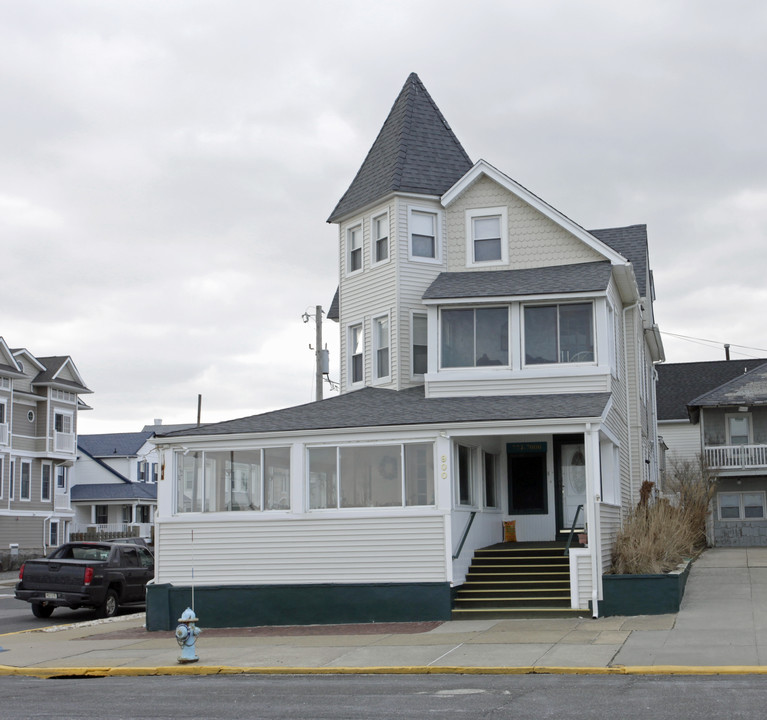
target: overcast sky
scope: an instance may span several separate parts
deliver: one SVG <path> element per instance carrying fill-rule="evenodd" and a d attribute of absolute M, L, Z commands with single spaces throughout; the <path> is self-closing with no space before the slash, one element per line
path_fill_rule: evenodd
<path fill-rule="evenodd" d="M 767 92 L 767 5 L 763 0 L 519 1 L 390 0 L 386 2 L 195 0 L 0 0 L 0 333 L 11 347 L 26 347 L 36 355 L 70 355 L 94 394 L 85 398 L 94 409 L 81 415 L 80 432 L 134 431 L 160 417 L 167 423 L 195 421 L 198 392 L 203 396 L 203 421 L 223 420 L 312 400 L 314 324 L 301 321 L 303 311 L 330 304 L 337 282 L 337 229 L 325 221 L 357 170 L 410 72 L 417 72 L 473 161 L 485 159 L 587 229 L 647 223 L 657 296 L 656 312 L 669 362 L 724 359 L 723 342 L 733 344 L 732 356 L 767 356 Z M 338 326 L 326 321 L 325 334 L 337 365 Z M 715 341 L 693 343 L 676 335 Z"/>

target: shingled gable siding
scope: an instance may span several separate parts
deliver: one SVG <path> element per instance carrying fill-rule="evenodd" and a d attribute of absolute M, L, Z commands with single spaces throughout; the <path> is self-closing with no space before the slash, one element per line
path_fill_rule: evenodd
<path fill-rule="evenodd" d="M 468 271 L 479 271 L 487 269 L 480 264 L 467 267 L 466 252 L 466 210 L 504 206 L 508 207 L 509 269 L 530 268 L 597 261 L 606 259 L 551 220 L 491 179 L 483 176 L 474 183 L 446 209 L 446 225 L 448 268 L 449 272 Z"/>
<path fill-rule="evenodd" d="M 397 281 L 399 290 L 397 315 L 399 319 L 399 327 L 397 335 L 399 360 L 398 389 L 402 389 L 423 383 L 412 381 L 411 312 L 427 313 L 422 301 L 422 297 L 427 288 L 446 267 L 444 260 L 445 252 L 440 253 L 443 259 L 442 263 L 412 261 L 408 259 L 409 247 L 408 207 L 414 203 L 406 198 L 397 198 L 396 205 L 397 246 L 399 259 Z M 439 204 L 420 201 L 416 204 L 422 207 L 433 207 L 436 212 L 443 212 Z M 443 233 L 445 226 L 442 222 Z"/>
<path fill-rule="evenodd" d="M 224 521 L 188 520 L 165 522 L 159 525 L 160 558 L 156 583 L 191 584 L 193 568 L 195 585 L 249 585 L 335 583 L 447 582 L 448 572 L 445 545 L 445 516 L 433 512 L 429 514 L 386 517 L 349 517 L 342 519 L 269 519 L 257 522 L 228 518 Z"/>
<path fill-rule="evenodd" d="M 386 211 L 393 214 L 392 204 L 383 204 L 350 219 L 340 225 L 340 315 L 339 322 L 341 333 L 341 384 L 343 392 L 349 388 L 348 374 L 349 368 L 347 351 L 349 326 L 359 323 L 363 323 L 364 341 L 364 376 L 366 385 L 373 384 L 374 373 L 373 354 L 373 318 L 391 312 L 390 327 L 390 367 L 392 382 L 377 384 L 381 387 L 393 387 L 398 371 L 397 348 L 397 317 L 395 311 L 397 302 L 396 283 L 396 260 L 390 243 L 390 261 L 373 265 L 372 256 L 370 218 Z M 363 226 L 363 271 L 350 276 L 346 276 L 347 250 L 347 229 L 362 222 Z"/>

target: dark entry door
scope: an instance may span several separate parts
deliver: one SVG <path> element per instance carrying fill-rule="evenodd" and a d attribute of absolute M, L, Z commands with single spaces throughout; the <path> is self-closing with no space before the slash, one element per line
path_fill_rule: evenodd
<path fill-rule="evenodd" d="M 546 452 L 542 453 L 508 454 L 508 488 L 509 506 L 508 511 L 510 515 L 529 514 L 548 514 L 548 501 L 546 475 Z"/>

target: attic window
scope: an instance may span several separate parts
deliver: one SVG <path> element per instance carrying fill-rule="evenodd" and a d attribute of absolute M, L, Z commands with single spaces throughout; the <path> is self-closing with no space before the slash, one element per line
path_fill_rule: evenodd
<path fill-rule="evenodd" d="M 508 232 L 507 209 L 502 207 L 466 210 L 466 226 L 467 248 L 466 267 L 504 264 L 508 263 Z"/>

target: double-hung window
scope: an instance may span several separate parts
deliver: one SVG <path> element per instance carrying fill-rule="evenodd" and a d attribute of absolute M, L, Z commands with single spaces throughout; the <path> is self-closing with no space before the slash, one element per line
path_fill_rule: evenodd
<path fill-rule="evenodd" d="M 6 404 L 5 400 L 0 400 L 0 445 L 9 445 L 9 428 L 6 417 L 7 415 Z"/>
<path fill-rule="evenodd" d="M 488 308 L 445 309 L 441 310 L 441 368 L 497 366 L 508 366 L 508 323 L 509 311 L 507 306 Z"/>
<path fill-rule="evenodd" d="M 52 466 L 48 463 L 43 463 L 41 467 L 41 501 L 50 501 L 51 497 L 52 477 Z"/>
<path fill-rule="evenodd" d="M 494 264 L 505 264 L 508 260 L 508 230 L 507 209 L 503 207 L 466 210 L 467 266 Z"/>
<path fill-rule="evenodd" d="M 20 500 L 31 500 L 31 468 L 32 466 L 30 461 L 22 460 L 20 470 L 21 470 L 20 483 Z"/>
<path fill-rule="evenodd" d="M 371 230 L 373 242 L 372 252 L 373 262 L 378 263 L 388 260 L 389 254 L 389 217 L 388 212 L 372 217 L 371 224 Z"/>
<path fill-rule="evenodd" d="M 422 375 L 426 373 L 428 369 L 428 360 L 427 315 L 415 312 L 412 316 L 412 375 Z"/>
<path fill-rule="evenodd" d="M 349 326 L 348 348 L 349 364 L 349 384 L 354 385 L 364 382 L 364 341 L 362 324 Z"/>
<path fill-rule="evenodd" d="M 61 492 L 66 492 L 67 486 L 67 467 L 63 465 L 58 465 L 56 468 L 56 485 L 57 489 L 63 491 Z"/>
<path fill-rule="evenodd" d="M 363 261 L 362 252 L 363 233 L 361 223 L 352 227 L 347 230 L 348 262 L 348 268 L 347 272 L 350 274 L 361 270 Z"/>
<path fill-rule="evenodd" d="M 418 259 L 438 259 L 437 229 L 438 225 L 436 213 L 421 210 L 411 209 L 409 216 L 410 250 L 411 257 Z"/>
<path fill-rule="evenodd" d="M 375 380 L 382 380 L 390 377 L 390 343 L 389 320 L 388 315 L 373 319 L 374 346 L 375 360 Z"/>
<path fill-rule="evenodd" d="M 748 445 L 750 442 L 750 417 L 747 413 L 727 415 L 728 427 L 728 445 Z"/>
<path fill-rule="evenodd" d="M 594 361 L 594 339 L 593 304 L 589 302 L 580 303 L 525 306 L 524 313 L 525 362 L 529 365 L 559 363 L 585 363 Z"/>

